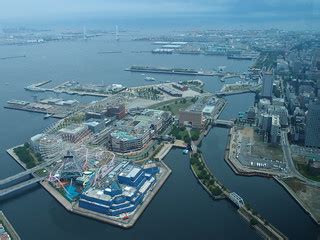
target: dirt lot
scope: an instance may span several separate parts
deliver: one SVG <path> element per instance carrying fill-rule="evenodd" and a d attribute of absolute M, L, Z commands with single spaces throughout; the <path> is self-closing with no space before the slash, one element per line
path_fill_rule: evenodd
<path fill-rule="evenodd" d="M 307 185 L 303 182 L 295 178 L 289 178 L 282 181 L 291 188 L 295 193 L 297 198 L 302 201 L 305 206 L 312 214 L 317 220 L 318 221 L 320 221 L 320 188 L 315 187 Z"/>
<path fill-rule="evenodd" d="M 263 157 L 269 158 L 273 160 L 282 161 L 283 161 L 283 154 L 282 149 L 280 145 L 275 145 L 268 143 L 263 142 L 263 138 L 256 133 L 255 133 L 253 128 L 249 128 L 247 127 L 241 130 L 241 132 L 242 136 L 245 137 L 250 138 L 251 145 L 252 143 L 251 151 L 252 156 Z"/>

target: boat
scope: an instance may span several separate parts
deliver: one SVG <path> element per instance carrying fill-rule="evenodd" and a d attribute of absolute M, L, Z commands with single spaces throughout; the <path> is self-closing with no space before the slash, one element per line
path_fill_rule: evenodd
<path fill-rule="evenodd" d="M 183 154 L 188 154 L 189 150 L 188 149 L 184 149 L 183 152 Z"/>
<path fill-rule="evenodd" d="M 145 77 L 145 79 L 143 80 L 148 81 L 155 81 L 155 78 L 151 77 Z"/>
<path fill-rule="evenodd" d="M 47 119 L 51 117 L 52 115 L 48 113 L 44 116 L 44 119 Z"/>

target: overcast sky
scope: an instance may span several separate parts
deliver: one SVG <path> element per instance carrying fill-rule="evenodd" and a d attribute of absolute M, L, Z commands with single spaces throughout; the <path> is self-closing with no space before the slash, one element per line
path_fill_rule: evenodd
<path fill-rule="evenodd" d="M 143 16 L 148 17 L 154 16 L 163 18 L 167 17 L 192 16 L 208 16 L 212 18 L 226 19 L 233 18 L 238 20 L 245 19 L 289 19 L 319 19 L 319 10 L 320 0 L 0 0 L 0 21 L 7 22 L 14 21 L 16 22 L 21 21 L 42 20 L 46 19 L 54 21 L 62 18 L 115 17 L 139 17 Z"/>

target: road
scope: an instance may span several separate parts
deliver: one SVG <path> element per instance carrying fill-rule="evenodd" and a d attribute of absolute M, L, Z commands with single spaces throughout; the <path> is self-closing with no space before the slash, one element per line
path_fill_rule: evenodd
<path fill-rule="evenodd" d="M 288 170 L 292 173 L 288 175 L 290 175 L 293 177 L 295 177 L 302 181 L 307 183 L 308 184 L 316 187 L 320 187 L 320 182 L 317 182 L 309 179 L 300 174 L 298 170 L 296 168 L 292 158 L 291 149 L 290 144 L 288 140 L 287 132 L 286 130 L 282 130 L 281 133 L 281 143 L 284 155 L 285 161 L 287 162 Z"/>

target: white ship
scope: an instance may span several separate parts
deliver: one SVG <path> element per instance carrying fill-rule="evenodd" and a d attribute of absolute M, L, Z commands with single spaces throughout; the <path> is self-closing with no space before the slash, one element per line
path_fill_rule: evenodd
<path fill-rule="evenodd" d="M 145 77 L 145 79 L 143 80 L 148 81 L 155 81 L 155 78 L 151 77 Z"/>

